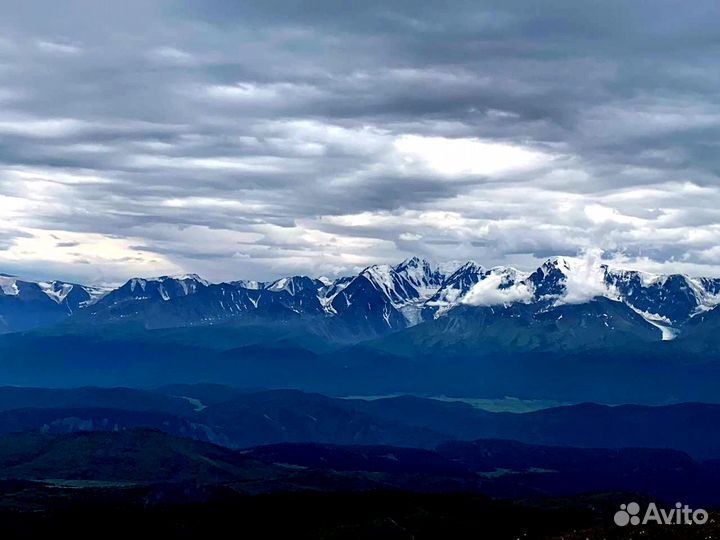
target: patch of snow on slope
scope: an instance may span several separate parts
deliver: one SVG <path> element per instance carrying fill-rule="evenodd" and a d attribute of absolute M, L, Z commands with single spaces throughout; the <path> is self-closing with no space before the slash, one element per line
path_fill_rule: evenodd
<path fill-rule="evenodd" d="M 0 287 L 5 295 L 15 296 L 19 294 L 19 290 L 17 286 L 17 279 L 13 277 L 2 275 L 0 275 Z"/>
<path fill-rule="evenodd" d="M 55 282 L 38 282 L 38 286 L 42 289 L 43 292 L 58 304 L 62 303 L 73 288 L 72 284 L 53 281 Z"/>
<path fill-rule="evenodd" d="M 267 290 L 278 292 L 284 290 L 288 290 L 288 286 L 291 281 L 289 278 L 281 278 L 276 281 L 267 287 Z"/>
<path fill-rule="evenodd" d="M 83 289 L 89 294 L 90 298 L 89 300 L 80 303 L 80 307 L 86 307 L 90 305 L 94 304 L 114 289 L 112 287 L 102 286 L 82 286 Z"/>
<path fill-rule="evenodd" d="M 169 276 L 172 280 L 173 279 L 180 281 L 192 281 L 205 286 L 209 286 L 210 282 L 202 278 L 197 274 L 192 273 L 190 274 L 184 274 Z"/>
<path fill-rule="evenodd" d="M 267 282 L 261 282 L 254 280 L 239 280 L 231 283 L 242 288 L 253 290 L 257 290 L 265 288 Z"/>
<path fill-rule="evenodd" d="M 387 297 L 392 299 L 398 296 L 394 286 L 393 273 L 393 269 L 388 265 L 374 265 L 363 270 L 362 274 L 366 276 L 373 285 L 377 289 L 384 293 Z"/>
<path fill-rule="evenodd" d="M 327 280 L 329 283 L 318 291 L 318 298 L 324 311 L 330 314 L 335 314 L 337 313 L 332 304 L 332 303 L 336 296 L 346 288 L 354 279 L 350 277 L 342 277 L 333 281 Z"/>
<path fill-rule="evenodd" d="M 437 277 L 428 262 L 417 257 L 413 257 L 402 262 L 393 269 L 396 273 L 402 276 L 417 289 L 422 288 L 428 288 L 432 286 L 437 287 L 438 283 Z"/>
<path fill-rule="evenodd" d="M 708 290 L 707 286 L 704 286 L 702 278 L 685 278 L 693 290 L 698 301 L 698 306 L 695 314 L 708 311 L 720 305 L 720 293 L 714 293 Z"/>
<path fill-rule="evenodd" d="M 646 312 L 634 307 L 629 304 L 625 304 L 649 323 L 661 330 L 662 334 L 662 341 L 671 341 L 677 337 L 678 333 L 672 326 L 672 322 L 666 317 L 656 314 Z"/>

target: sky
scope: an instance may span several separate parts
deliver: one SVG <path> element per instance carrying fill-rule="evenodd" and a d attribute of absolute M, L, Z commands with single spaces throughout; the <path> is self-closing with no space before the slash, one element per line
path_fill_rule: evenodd
<path fill-rule="evenodd" d="M 713 1 L 443 1 L 220 1 L 0 1 L 0 271 L 40 279 L 56 278 L 92 283 L 115 283 L 131 277 L 193 272 L 211 280 L 268 279 L 291 274 L 341 276 L 375 263 L 396 262 L 412 254 L 439 261 L 472 259 L 485 266 L 507 264 L 530 269 L 549 256 L 603 249 L 606 259 L 629 268 L 720 276 L 720 32 L 720 3 Z"/>

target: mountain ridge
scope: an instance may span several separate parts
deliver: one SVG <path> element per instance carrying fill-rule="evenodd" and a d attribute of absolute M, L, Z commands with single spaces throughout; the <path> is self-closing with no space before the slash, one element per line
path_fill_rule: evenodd
<path fill-rule="evenodd" d="M 370 265 L 354 276 L 345 276 L 334 279 L 292 276 L 264 282 L 239 280 L 214 284 L 195 274 L 130 279 L 120 286 L 110 290 L 57 281 L 35 282 L 0 274 L 0 332 L 22 331 L 58 323 L 68 319 L 79 319 L 87 323 L 138 320 L 153 328 L 199 325 L 256 317 L 283 320 L 312 317 L 333 319 L 338 333 L 361 340 L 412 327 L 424 321 L 440 318 L 462 306 L 482 307 L 521 304 L 537 306 L 539 310 L 566 304 L 586 304 L 598 296 L 622 302 L 662 333 L 662 339 L 673 339 L 681 327 L 698 316 L 712 311 L 720 302 L 720 278 L 694 277 L 680 274 L 658 275 L 638 271 L 612 268 L 601 261 L 559 256 L 550 258 L 532 272 L 522 272 L 512 267 L 502 266 L 487 269 L 473 261 L 436 266 L 418 257 L 411 257 L 396 265 Z"/>

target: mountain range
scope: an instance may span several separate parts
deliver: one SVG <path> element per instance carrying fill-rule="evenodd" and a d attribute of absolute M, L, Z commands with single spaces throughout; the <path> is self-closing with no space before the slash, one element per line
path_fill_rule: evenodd
<path fill-rule="evenodd" d="M 118 288 L 101 288 L 57 281 L 33 282 L 2 274 L 0 278 L 0 333 L 29 330 L 64 323 L 88 325 L 131 321 L 149 329 L 209 325 L 237 321 L 305 321 L 324 331 L 326 336 L 336 341 L 357 342 L 394 332 L 474 308 L 479 312 L 491 308 L 495 313 L 513 305 L 532 318 L 560 320 L 572 306 L 586 305 L 599 297 L 607 299 L 601 323 L 620 331 L 634 325 L 640 335 L 651 340 L 672 339 L 686 328 L 693 329 L 705 320 L 716 318 L 716 307 L 720 301 L 720 278 L 695 278 L 679 274 L 666 276 L 622 270 L 572 257 L 556 257 L 549 259 L 534 271 L 524 273 L 510 267 L 485 268 L 473 262 L 435 267 L 425 260 L 414 256 L 396 265 L 375 265 L 367 267 L 357 275 L 334 279 L 291 276 L 270 282 L 242 281 L 211 283 L 194 274 L 131 279 Z"/>
<path fill-rule="evenodd" d="M 463 401 L 401 396 L 374 399 L 340 398 L 293 390 L 250 390 L 211 384 L 182 384 L 146 390 L 119 387 L 111 388 L 86 387 L 63 389 L 0 387 L 0 436 L 20 432 L 38 432 L 57 434 L 97 431 L 119 431 L 143 427 L 156 429 L 174 436 L 189 438 L 235 449 L 282 443 L 317 443 L 339 445 L 385 445 L 429 449 L 451 441 L 485 439 L 503 439 L 538 445 L 615 449 L 634 447 L 680 450 L 699 460 L 720 460 L 720 433 L 714 428 L 720 421 L 720 404 L 686 403 L 661 406 L 620 405 L 611 406 L 588 403 L 553 407 L 525 412 L 492 412 Z"/>
<path fill-rule="evenodd" d="M 718 527 L 713 519 L 705 526 L 633 526 L 634 536 L 621 535 L 611 519 L 624 500 L 670 506 L 678 499 L 695 507 L 713 508 L 720 502 L 715 487 L 720 477 L 717 461 L 698 462 L 682 452 L 669 449 L 626 448 L 617 450 L 538 446 L 503 440 L 450 441 L 430 450 L 382 445 L 334 445 L 314 443 L 285 443 L 236 451 L 143 428 L 116 432 L 88 432 L 64 434 L 18 433 L 0 436 L 0 489 L 3 495 L 0 511 L 3 532 L 10 538 L 38 538 L 62 532 L 74 538 L 96 538 L 96 530 L 108 529 L 105 537 L 125 538 L 139 531 L 176 538 L 225 537 L 230 529 L 252 538 L 490 538 L 585 539 L 650 537 L 661 539 L 715 538 Z"/>
<path fill-rule="evenodd" d="M 245 495 L 279 492 L 377 491 L 482 493 L 497 498 L 573 497 L 585 493 L 635 492 L 661 500 L 718 504 L 720 440 L 714 428 L 720 417 L 720 406 L 689 403 L 662 407 L 579 405 L 553 408 L 524 413 L 493 413 L 464 403 L 403 396 L 373 400 L 341 399 L 289 390 L 251 391 L 216 385 L 175 385 L 149 391 L 124 388 L 41 389 L 0 387 L 0 489 L 4 495 L 0 513 L 12 500 L 31 498 L 40 509 L 49 499 L 44 487 L 55 491 L 101 489 L 121 495 L 140 489 L 143 506 L 206 501 L 221 494 L 210 486 Z"/>
<path fill-rule="evenodd" d="M 697 462 L 683 452 L 667 449 L 588 449 L 531 445 L 504 440 L 449 441 L 431 450 L 383 445 L 333 445 L 317 443 L 286 443 L 235 451 L 203 442 L 174 437 L 155 430 L 135 428 L 116 432 L 81 432 L 66 434 L 17 433 L 0 436 L 0 480 L 31 480 L 56 489 L 95 486 L 120 488 L 164 485 L 169 492 L 186 490 L 185 503 L 206 496 L 200 486 L 221 486 L 243 494 L 268 493 L 275 491 L 366 491 L 388 489 L 421 492 L 477 492 L 507 498 L 512 497 L 571 496 L 589 492 L 631 491 L 647 493 L 666 501 L 682 496 L 683 500 L 717 504 L 720 499 L 713 488 L 720 477 L 716 462 Z M 167 502 L 167 496 L 157 492 L 158 503 Z"/>
<path fill-rule="evenodd" d="M 530 273 L 504 266 L 486 269 L 473 262 L 438 268 L 416 257 L 395 265 L 370 266 L 355 276 L 330 279 L 293 276 L 266 283 L 242 281 L 213 284 L 195 275 L 130 280 L 118 288 L 105 290 L 61 282 L 33 282 L 2 275 L 0 303 L 0 384 L 31 386 L 127 386 L 144 388 L 169 384 L 207 382 L 250 388 L 291 388 L 334 395 L 372 395 L 405 394 L 501 398 L 505 396 L 571 402 L 663 404 L 690 401 L 718 402 L 717 389 L 720 377 L 720 280 L 677 275 L 661 276 L 612 268 L 583 258 L 554 257 Z"/>

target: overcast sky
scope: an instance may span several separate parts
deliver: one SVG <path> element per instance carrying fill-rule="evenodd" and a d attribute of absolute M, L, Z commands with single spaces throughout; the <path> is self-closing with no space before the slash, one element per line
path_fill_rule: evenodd
<path fill-rule="evenodd" d="M 376 1 L 191 1 L 47 2 L 0 1 L 0 271 L 34 277 L 113 283 L 137 275 L 196 272 L 212 280 L 275 277 L 288 274 L 340 275 L 377 262 L 395 262 L 415 253 L 438 261 L 473 259 L 484 265 L 511 264 L 527 269 L 549 255 L 571 255 L 588 248 L 599 248 L 629 267 L 720 276 L 720 3 L 716 1 L 470 1 L 466 2 Z"/>

